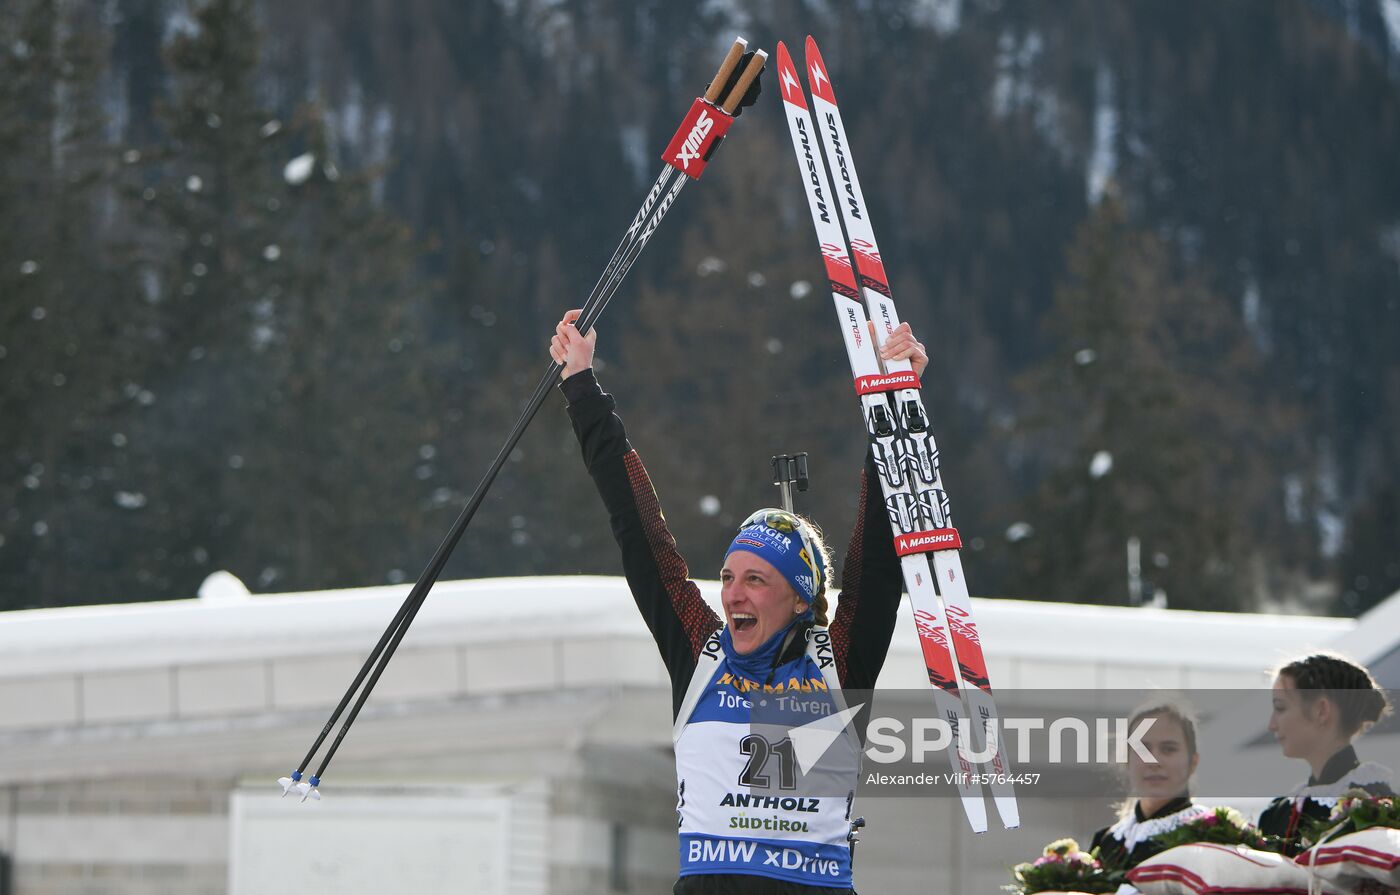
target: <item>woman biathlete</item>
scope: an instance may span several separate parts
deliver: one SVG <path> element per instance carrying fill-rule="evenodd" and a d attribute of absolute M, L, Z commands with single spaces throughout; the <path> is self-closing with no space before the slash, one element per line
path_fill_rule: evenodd
<path fill-rule="evenodd" d="M 580 312 L 573 310 L 558 325 L 549 351 L 563 369 L 561 386 L 587 468 L 607 508 L 628 585 L 663 658 L 671 682 L 677 779 L 680 867 L 676 895 L 706 893 L 822 895 L 852 892 L 850 835 L 856 772 L 851 770 L 840 798 L 756 797 L 751 785 L 765 777 L 782 778 L 783 744 L 759 743 L 750 726 L 750 699 L 797 689 L 807 693 L 873 688 L 887 652 L 902 588 L 901 572 L 870 459 L 861 486 L 858 513 L 843 572 L 839 602 L 828 629 L 827 595 L 832 559 L 817 528 L 805 519 L 772 507 L 752 513 L 735 536 L 720 569 L 723 620 L 703 600 L 668 529 L 647 472 L 629 442 L 611 396 L 602 391 L 591 369 L 596 331 L 583 338 L 573 324 Z M 881 353 L 887 359 L 909 359 L 918 374 L 928 364 L 924 349 L 904 324 L 887 341 Z"/>

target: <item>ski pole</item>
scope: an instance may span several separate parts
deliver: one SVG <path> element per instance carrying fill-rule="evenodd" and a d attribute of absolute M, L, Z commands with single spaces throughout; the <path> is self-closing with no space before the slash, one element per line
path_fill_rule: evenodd
<path fill-rule="evenodd" d="M 667 149 L 663 170 L 593 289 L 578 322 L 579 332 L 587 333 L 617 289 L 686 182 L 697 178 L 732 122 L 734 113 L 763 68 L 767 53 L 756 51 L 744 71 L 735 78 L 734 73 L 747 45 L 741 37 L 733 45 L 702 99 L 696 100 Z M 505 461 L 512 452 L 559 375 L 560 366 L 552 361 L 508 438 L 457 520 L 406 598 L 300 765 L 290 776 L 279 779 L 284 796 L 293 789 L 301 793 L 303 802 L 308 797 L 319 799 L 319 780 L 406 632 Z M 304 772 L 361 684 L 365 685 L 316 773 L 303 782 Z M 647 215 L 677 170 L 688 175 L 672 185 L 654 214 Z M 723 116 L 714 116 L 715 103 L 722 93 L 726 98 L 719 108 Z"/>

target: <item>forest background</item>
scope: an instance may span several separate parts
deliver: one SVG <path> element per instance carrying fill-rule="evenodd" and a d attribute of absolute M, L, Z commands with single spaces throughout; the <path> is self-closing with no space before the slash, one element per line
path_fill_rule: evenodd
<path fill-rule="evenodd" d="M 261 593 L 412 581 L 457 514 L 536 382 L 554 321 L 584 298 L 652 178 L 669 134 L 737 32 L 759 47 L 815 34 L 830 65 L 899 307 L 932 353 L 924 387 L 975 594 L 1125 604 L 1127 539 L 1139 539 L 1147 583 L 1174 607 L 1358 614 L 1400 585 L 1400 0 L 1254 0 L 1172 3 L 891 0 L 673 4 L 614 0 L 318 0 L 8 0 L 0 5 L 0 609 L 190 597 L 212 570 L 228 569 Z M 842 551 L 854 510 L 863 437 L 770 70 L 762 99 L 741 117 L 702 184 L 686 192 L 601 322 L 599 378 L 615 394 L 695 576 L 711 577 L 735 524 L 754 507 L 773 503 L 768 457 L 809 451 L 815 484 L 798 499 Z M 616 551 L 561 406 L 546 404 L 447 568 L 447 577 L 618 572 Z"/>

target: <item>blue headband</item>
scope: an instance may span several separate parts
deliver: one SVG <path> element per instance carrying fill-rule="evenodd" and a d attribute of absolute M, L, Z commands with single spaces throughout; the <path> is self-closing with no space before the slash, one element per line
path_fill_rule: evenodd
<path fill-rule="evenodd" d="M 780 509 L 770 508 L 755 512 L 733 540 L 726 554 L 726 558 L 735 551 L 749 552 L 769 562 L 791 585 L 801 600 L 808 604 L 812 603 L 826 576 L 824 559 L 804 534 L 802 526 L 792 514 Z"/>

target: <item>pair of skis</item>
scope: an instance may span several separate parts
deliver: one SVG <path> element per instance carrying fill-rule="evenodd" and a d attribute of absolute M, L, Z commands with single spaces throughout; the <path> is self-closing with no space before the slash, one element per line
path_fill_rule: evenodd
<path fill-rule="evenodd" d="M 785 111 L 880 480 L 936 708 L 955 733 L 949 755 L 965 813 L 974 832 L 986 832 L 987 816 L 980 778 L 988 777 L 997 810 L 1005 828 L 1019 827 L 1019 816 L 1004 746 L 996 733 L 997 711 L 960 561 L 961 539 L 952 524 L 948 498 L 940 474 L 938 452 L 919 390 L 919 381 L 908 361 L 882 361 L 876 349 L 900 323 L 850 152 L 850 146 L 823 59 L 813 38 L 806 39 L 806 72 L 812 92 L 814 123 L 797 70 L 784 43 L 777 44 L 776 58 Z M 980 771 L 960 748 L 965 742 L 987 759 Z M 874 322 L 877 345 L 869 339 L 868 319 Z M 833 190 L 832 177 L 841 178 Z"/>
<path fill-rule="evenodd" d="M 585 303 L 575 324 L 579 332 L 587 335 L 685 185 L 700 176 L 766 63 L 767 55 L 763 50 L 754 51 L 740 71 L 748 42 L 738 37 L 702 98 L 696 98 L 663 155 L 664 166 Z M 287 776 L 278 779 L 283 795 L 298 794 L 302 801 L 321 799 L 319 784 L 324 773 L 392 657 L 496 477 L 561 374 L 560 364 L 550 363 L 508 437 L 458 518 L 371 652 L 300 764 Z M 345 720 L 314 773 L 306 771 L 342 714 Z"/>

